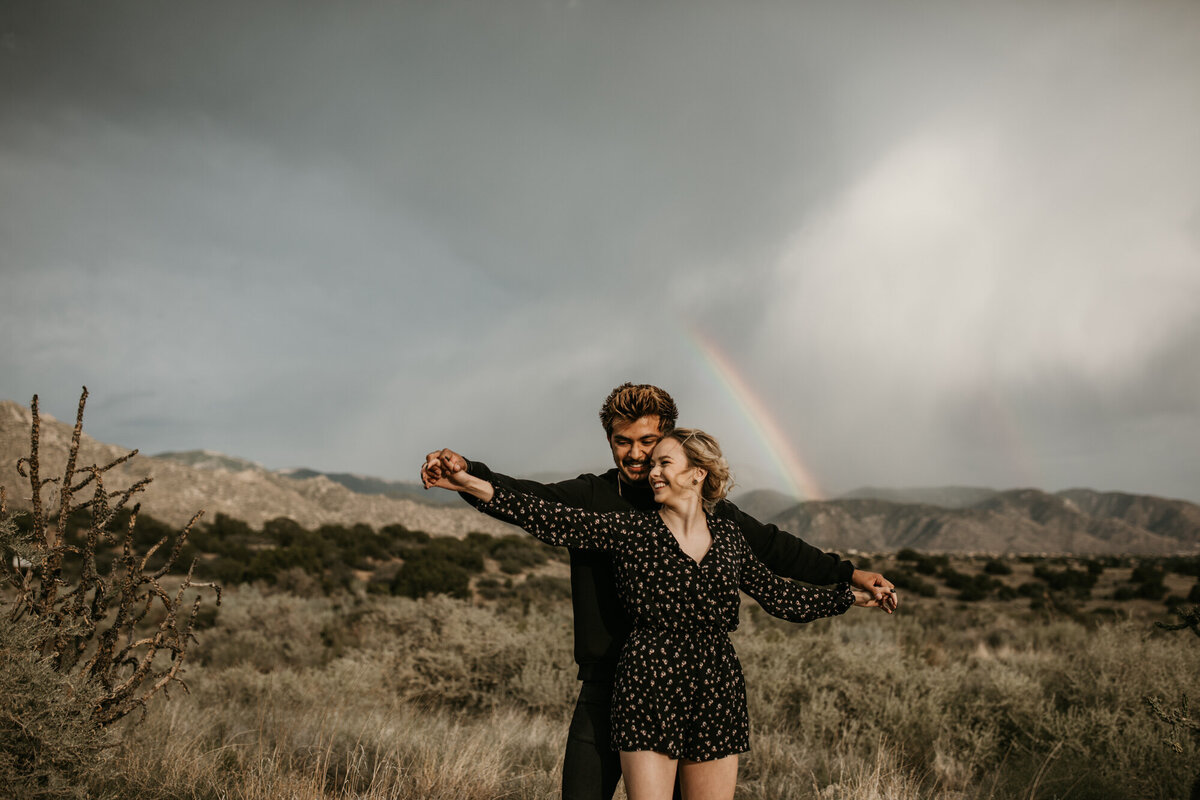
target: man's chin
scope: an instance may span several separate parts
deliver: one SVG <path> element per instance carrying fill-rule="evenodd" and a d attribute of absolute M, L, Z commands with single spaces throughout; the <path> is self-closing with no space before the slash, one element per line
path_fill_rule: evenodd
<path fill-rule="evenodd" d="M 620 471 L 622 477 L 629 483 L 644 483 L 648 480 L 649 470 L 644 470 L 640 472 L 630 472 L 627 468 L 622 468 Z"/>

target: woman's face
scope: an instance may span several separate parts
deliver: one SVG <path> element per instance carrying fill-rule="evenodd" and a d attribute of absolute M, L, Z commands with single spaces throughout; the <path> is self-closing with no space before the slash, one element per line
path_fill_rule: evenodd
<path fill-rule="evenodd" d="M 660 504 L 668 504 L 673 500 L 682 499 L 690 494 L 699 496 L 701 483 L 705 475 L 705 470 L 690 465 L 682 445 L 675 438 L 664 438 L 655 447 L 651 454 L 650 463 L 649 481 L 654 493 L 654 500 Z"/>

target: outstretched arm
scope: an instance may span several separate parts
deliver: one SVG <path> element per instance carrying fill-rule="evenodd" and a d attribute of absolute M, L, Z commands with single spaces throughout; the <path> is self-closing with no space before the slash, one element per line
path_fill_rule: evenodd
<path fill-rule="evenodd" d="M 871 598 L 865 591 L 850 588 L 848 584 L 842 583 L 835 588 L 820 588 L 801 585 L 775 574 L 757 559 L 744 538 L 735 531 L 731 534 L 738 538 L 742 552 L 739 588 L 755 599 L 771 615 L 794 622 L 807 622 L 815 619 L 839 615 L 848 610 L 851 605 L 863 603 Z"/>
<path fill-rule="evenodd" d="M 548 544 L 589 549 L 609 550 L 625 539 L 621 534 L 625 527 L 625 514 L 588 512 L 501 487 L 469 474 L 463 466 L 450 457 L 443 456 L 422 471 L 428 488 L 435 487 L 460 491 L 476 499 L 478 508 L 491 516 L 519 526 Z"/>
<path fill-rule="evenodd" d="M 452 450 L 446 448 L 429 453 L 421 469 L 421 477 L 426 489 L 431 487 L 430 477 L 445 464 L 450 464 L 490 483 L 496 487 L 507 488 L 522 494 L 526 494 L 577 508 L 591 508 L 594 503 L 595 488 L 593 484 L 581 478 L 552 483 L 542 483 L 530 480 L 518 479 L 493 471 L 484 462 L 469 460 Z M 479 506 L 468 494 L 465 499 L 473 505 Z"/>
<path fill-rule="evenodd" d="M 866 594 L 855 603 L 859 605 L 882 608 L 890 614 L 897 606 L 897 597 L 892 583 L 879 573 L 856 569 L 851 562 L 840 559 L 836 554 L 824 552 L 774 525 L 761 522 L 742 511 L 729 501 L 723 501 L 717 508 L 718 515 L 731 520 L 740 531 L 756 557 L 775 574 L 817 585 L 848 583 Z"/>

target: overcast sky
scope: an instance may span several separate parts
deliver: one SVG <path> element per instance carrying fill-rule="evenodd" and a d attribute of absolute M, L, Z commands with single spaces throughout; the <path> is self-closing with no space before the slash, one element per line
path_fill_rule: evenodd
<path fill-rule="evenodd" d="M 625 380 L 659 383 L 677 398 L 683 424 L 705 427 L 723 441 L 743 489 L 769 487 L 832 495 L 861 486 L 1091 487 L 1200 499 L 1200 2 L 1067 2 L 598 2 L 60 2 L 8 0 L 0 23 L 0 395 L 70 419 L 81 384 L 91 391 L 86 429 L 100 439 L 149 452 L 206 447 L 264 463 L 412 479 L 427 450 L 448 445 L 510 473 L 599 471 L 610 463 L 596 411 L 611 387 Z"/>

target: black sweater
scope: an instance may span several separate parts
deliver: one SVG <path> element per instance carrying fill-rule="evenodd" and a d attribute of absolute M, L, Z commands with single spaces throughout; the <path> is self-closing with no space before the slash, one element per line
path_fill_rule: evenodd
<path fill-rule="evenodd" d="M 631 622 L 619 598 L 610 554 L 604 551 L 569 548 L 574 626 L 574 656 L 579 668 L 578 677 L 582 680 L 612 680 L 621 648 L 631 629 Z M 732 520 L 758 558 L 776 574 L 816 585 L 848 583 L 855 567 L 832 553 L 825 553 L 773 525 L 763 524 L 743 512 L 726 499 L 717 504 L 714 515 Z M 583 474 L 574 479 L 550 484 L 512 478 L 492 471 L 482 462 L 469 462 L 468 473 L 498 486 L 584 510 L 601 512 L 657 509 L 648 481 L 634 486 L 619 480 L 616 467 L 601 475 Z M 482 502 L 464 492 L 462 497 L 474 506 Z"/>

